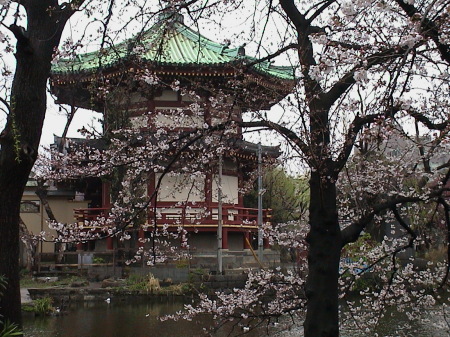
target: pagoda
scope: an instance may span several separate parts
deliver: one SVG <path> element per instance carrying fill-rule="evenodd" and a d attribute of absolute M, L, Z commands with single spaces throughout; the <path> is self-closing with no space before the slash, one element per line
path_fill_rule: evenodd
<path fill-rule="evenodd" d="M 167 127 L 173 133 L 188 131 L 194 127 L 203 125 L 214 126 L 226 120 L 241 121 L 244 112 L 268 109 L 291 92 L 295 84 L 293 67 L 275 66 L 269 61 L 259 62 L 256 58 L 246 55 L 244 46 L 233 48 L 228 44 L 219 44 L 201 35 L 184 24 L 182 15 L 171 12 L 161 16 L 158 22 L 148 30 L 111 48 L 80 55 L 74 59 L 61 60 L 52 67 L 51 90 L 61 103 L 104 113 L 104 132 L 109 132 L 125 123 L 146 133 L 156 132 L 158 128 Z M 137 238 L 149 238 L 148 223 L 175 229 L 181 223 L 189 236 L 189 245 L 194 257 L 217 251 L 217 234 L 219 210 L 218 175 L 218 157 L 214 169 L 205 170 L 204 180 L 200 184 L 204 192 L 188 198 L 186 187 L 177 187 L 176 179 L 169 176 L 162 177 L 160 172 L 150 173 L 146 194 L 152 195 L 160 178 L 163 187 L 148 213 L 148 221 L 139 228 Z M 223 170 L 220 177 L 223 192 L 226 197 L 222 201 L 222 248 L 233 255 L 226 264 L 231 269 L 254 259 L 248 252 L 257 231 L 257 209 L 244 208 L 243 195 L 241 189 L 258 163 L 258 145 L 244 140 L 241 128 L 236 127 L 226 140 L 228 149 L 220 159 Z M 91 208 L 74 210 L 76 217 L 82 222 L 108 212 L 111 205 L 111 184 L 105 179 L 97 179 L 96 188 L 89 187 L 86 198 L 92 200 Z M 202 114 L 193 114 L 188 125 L 181 120 L 175 127 L 168 117 L 180 112 L 188 115 L 194 103 L 201 105 Z M 115 238 L 110 237 L 95 245 L 95 250 L 115 250 L 118 244 Z M 275 159 L 280 155 L 278 147 L 261 146 L 262 157 Z M 106 84 L 119 90 L 122 94 L 99 95 Z M 229 103 L 226 111 L 214 108 L 211 102 L 225 100 Z M 264 222 L 270 221 L 270 213 L 264 210 Z M 125 121 L 116 122 L 118 113 Z M 137 245 L 144 246 L 142 239 Z"/>

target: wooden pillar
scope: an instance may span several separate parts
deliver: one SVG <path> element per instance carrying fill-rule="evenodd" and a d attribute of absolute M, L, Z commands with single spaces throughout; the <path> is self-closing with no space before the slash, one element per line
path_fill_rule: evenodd
<path fill-rule="evenodd" d="M 110 183 L 108 182 L 102 182 L 102 207 L 108 208 L 111 206 L 110 187 Z"/>
<path fill-rule="evenodd" d="M 243 234 L 243 248 L 246 249 L 250 249 L 250 233 L 247 231 L 246 230 Z"/>
<path fill-rule="evenodd" d="M 113 250 L 114 248 L 113 238 L 112 237 L 108 237 L 107 236 L 106 241 L 107 250 Z"/>
<path fill-rule="evenodd" d="M 156 175 L 153 171 L 152 173 L 149 173 L 148 178 L 147 191 L 147 195 L 150 196 L 152 195 L 155 189 L 156 181 Z M 153 199 L 151 205 L 154 205 L 154 201 Z"/>
<path fill-rule="evenodd" d="M 138 232 L 138 247 L 140 248 L 144 247 L 145 243 L 145 233 L 143 229 L 141 227 Z"/>
<path fill-rule="evenodd" d="M 205 198 L 205 202 L 208 208 L 209 209 L 210 209 L 212 201 L 212 180 L 213 178 L 211 173 L 206 173 L 205 177 L 204 190 Z"/>
<path fill-rule="evenodd" d="M 239 207 L 243 207 L 244 205 L 244 194 L 245 193 L 241 192 L 243 187 L 244 182 L 242 169 L 241 169 L 239 161 L 237 164 L 238 170 L 238 203 Z"/>
<path fill-rule="evenodd" d="M 203 216 L 203 220 L 212 220 L 212 174 L 208 171 L 205 175 L 204 185 L 205 205 L 206 209 L 209 214 L 208 216 Z"/>
<path fill-rule="evenodd" d="M 255 237 L 255 233 L 253 232 L 249 232 L 249 237 L 250 247 L 251 245 L 253 249 L 253 241 Z"/>
<path fill-rule="evenodd" d="M 77 249 L 77 251 L 80 251 L 84 250 L 84 244 L 82 242 L 78 242 L 76 245 Z"/>
<path fill-rule="evenodd" d="M 263 240 L 263 248 L 265 249 L 269 249 L 270 247 L 269 239 L 265 238 Z"/>
<path fill-rule="evenodd" d="M 224 249 L 228 249 L 228 228 L 224 228 L 222 232 L 222 248 Z"/>
<path fill-rule="evenodd" d="M 147 211 L 147 222 L 149 225 L 153 225 L 153 220 L 155 220 L 155 215 L 153 211 L 156 205 L 156 198 L 157 197 L 153 196 L 148 206 Z M 147 193 L 148 197 L 152 196 L 155 190 L 156 182 L 156 174 L 153 172 L 148 174 Z"/>

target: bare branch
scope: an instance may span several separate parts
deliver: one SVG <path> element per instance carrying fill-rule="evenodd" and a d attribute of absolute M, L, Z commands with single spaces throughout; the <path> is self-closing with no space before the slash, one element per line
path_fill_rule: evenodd
<path fill-rule="evenodd" d="M 356 71 L 363 68 L 367 70 L 377 65 L 384 64 L 394 59 L 398 58 L 403 57 L 413 49 L 424 43 L 419 41 L 413 48 L 406 46 L 397 47 L 393 48 L 389 48 L 383 51 L 375 53 L 366 57 L 367 65 L 360 64 L 354 67 L 348 72 L 338 81 L 333 86 L 330 90 L 322 95 L 328 107 L 331 107 L 352 85 L 356 83 L 354 76 Z"/>
<path fill-rule="evenodd" d="M 310 24 L 303 14 L 301 14 L 297 7 L 295 5 L 293 0 L 281 0 L 280 3 L 284 11 L 296 28 L 297 32 L 306 34 L 306 28 L 309 27 L 309 23 Z"/>
<path fill-rule="evenodd" d="M 394 208 L 396 205 L 411 202 L 425 202 L 424 198 L 418 197 L 413 197 L 397 196 L 383 202 L 373 207 L 371 212 L 361 218 L 342 230 L 342 246 L 344 247 L 346 244 L 357 241 L 361 233 L 366 227 L 374 218 L 378 214 L 385 210 Z M 428 197 L 430 198 L 435 197 L 443 193 L 445 189 L 440 189 L 432 194 Z"/>
<path fill-rule="evenodd" d="M 351 50 L 362 50 L 370 48 L 372 46 L 366 45 L 362 45 L 354 43 L 350 43 L 339 41 L 334 41 L 332 40 L 328 42 L 328 45 L 335 47 L 340 47 Z"/>
<path fill-rule="evenodd" d="M 415 119 L 416 121 L 420 122 L 425 125 L 428 129 L 433 130 L 437 130 L 442 131 L 446 129 L 450 124 L 449 125 L 449 120 L 444 121 L 446 122 L 438 123 L 433 123 L 428 117 L 421 113 L 417 111 L 412 109 L 408 109 L 407 111 L 409 115 Z"/>
<path fill-rule="evenodd" d="M 17 24 L 13 24 L 8 27 L 9 26 L 4 26 L 6 27 L 11 31 L 16 38 L 18 42 L 23 43 L 28 43 L 29 40 L 28 35 L 25 28 L 21 26 L 15 25 Z"/>
<path fill-rule="evenodd" d="M 330 6 L 336 2 L 336 0 L 328 0 L 320 7 L 309 17 L 307 21 L 310 23 L 311 23 L 319 16 Z"/>
<path fill-rule="evenodd" d="M 301 152 L 307 157 L 310 155 L 310 150 L 308 146 L 294 131 L 279 124 L 271 121 L 261 120 L 262 121 L 246 122 L 238 122 L 239 126 L 244 127 L 264 127 L 268 128 L 277 132 L 285 138 L 291 141 L 295 145 L 296 145 Z"/>
<path fill-rule="evenodd" d="M 246 64 L 247 69 L 255 65 L 266 61 L 271 60 L 289 50 L 294 49 L 298 49 L 299 47 L 300 46 L 296 43 L 293 43 L 279 49 L 274 53 L 268 55 L 264 57 L 251 62 Z"/>
<path fill-rule="evenodd" d="M 391 207 L 392 213 L 393 211 L 394 216 L 397 221 L 401 226 L 403 228 L 406 230 L 413 240 L 417 239 L 417 235 L 408 224 L 404 221 L 399 213 L 396 205 L 395 205 Z"/>
<path fill-rule="evenodd" d="M 389 116 L 393 116 L 397 110 L 392 110 L 388 112 L 383 114 L 375 114 L 364 116 L 365 117 L 356 116 L 354 120 L 351 124 L 346 136 L 343 148 L 336 161 L 336 169 L 341 170 L 345 165 L 353 149 L 357 135 L 361 131 L 364 126 L 374 122 L 379 118 Z"/>
<path fill-rule="evenodd" d="M 57 220 L 49 203 L 48 198 L 48 191 L 46 187 L 44 185 L 45 181 L 41 179 L 38 179 L 37 182 L 36 194 L 39 198 L 42 204 L 43 205 L 48 217 L 51 222 L 57 222 Z"/>
<path fill-rule="evenodd" d="M 362 117 L 356 116 L 354 120 L 351 124 L 346 136 L 343 148 L 336 161 L 337 167 L 340 171 L 343 168 L 354 147 L 355 140 L 358 134 L 366 124 L 367 125 L 371 123 L 382 117 L 389 118 L 393 118 L 397 112 L 402 110 L 400 106 L 395 106 L 388 110 L 382 114 L 374 114 Z M 444 122 L 440 123 L 433 123 L 428 117 L 423 114 L 416 111 L 411 108 L 407 110 L 408 114 L 418 121 L 419 121 L 431 130 L 444 130 L 450 125 L 448 120 Z"/>
<path fill-rule="evenodd" d="M 447 229 L 447 238 L 446 236 L 447 242 L 447 265 L 445 274 L 440 284 L 440 287 L 443 287 L 446 283 L 447 282 L 450 270 L 449 271 L 450 259 L 450 207 L 444 198 L 440 197 L 442 198 L 438 198 L 438 202 L 443 206 L 444 210 L 446 227 Z"/>
<path fill-rule="evenodd" d="M 9 112 L 11 111 L 9 103 L 4 99 L 0 97 L 0 102 L 3 103 L 3 104 L 6 108 L 8 111 Z"/>
<path fill-rule="evenodd" d="M 289 19 L 294 25 L 298 34 L 297 38 L 299 46 L 298 51 L 299 60 L 302 67 L 302 73 L 304 80 L 307 98 L 312 105 L 315 100 L 316 93 L 322 93 L 323 89 L 318 81 L 312 78 L 309 73 L 311 66 L 317 65 L 313 52 L 313 45 L 310 39 L 310 34 L 321 32 L 324 32 L 324 29 L 317 27 L 311 26 L 304 14 L 300 13 L 300 12 L 292 0 L 281 0 L 280 4 Z"/>
<path fill-rule="evenodd" d="M 450 63 L 450 45 L 443 43 L 443 39 L 441 39 L 442 35 L 440 28 L 436 21 L 423 16 L 415 6 L 409 2 L 407 3 L 403 0 L 394 0 L 411 20 L 416 22 L 420 20 L 420 34 L 424 37 L 430 39 L 435 43 L 440 54 L 443 60 Z M 448 14 L 444 13 L 441 18 L 443 20 L 448 20 Z"/>

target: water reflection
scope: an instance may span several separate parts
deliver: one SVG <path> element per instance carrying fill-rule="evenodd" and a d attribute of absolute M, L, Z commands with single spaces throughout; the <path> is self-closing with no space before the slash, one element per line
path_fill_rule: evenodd
<path fill-rule="evenodd" d="M 156 336 L 161 337 L 200 336 L 204 335 L 204 329 L 212 326 L 214 322 L 211 317 L 202 317 L 195 321 L 190 322 L 182 320 L 177 322 L 170 321 L 160 322 L 157 317 L 173 313 L 181 309 L 184 305 L 179 301 L 146 301 L 116 302 L 112 300 L 110 304 L 103 302 L 87 302 L 72 305 L 67 315 L 55 317 L 35 317 L 27 313 L 24 318 L 24 326 L 25 336 L 32 337 L 46 337 L 50 336 L 61 337 L 140 337 Z M 252 331 L 245 335 L 251 337 L 261 336 L 261 329 L 258 331 Z M 231 326 L 227 331 L 221 331 L 214 336 L 229 336 Z M 231 335 L 235 336 L 243 332 L 240 327 L 236 327 Z"/>
<path fill-rule="evenodd" d="M 199 336 L 203 328 L 192 322 L 160 322 L 156 317 L 175 312 L 182 308 L 182 303 L 166 301 L 162 302 L 155 301 L 149 302 L 136 301 L 124 302 L 116 302 L 112 300 L 110 304 L 103 302 L 99 303 L 87 302 L 71 306 L 67 315 L 56 317 L 41 317 L 25 316 L 24 321 L 24 328 L 26 336 L 35 337 L 52 336 L 77 337 L 116 336 L 125 337 L 129 336 L 138 337 L 144 337 L 156 335 L 160 337 L 181 336 Z"/>
<path fill-rule="evenodd" d="M 210 316 L 201 318 L 194 322 L 182 321 L 175 322 L 171 321 L 160 322 L 157 317 L 176 312 L 184 307 L 181 301 L 161 300 L 145 301 L 137 300 L 125 302 L 117 302 L 113 299 L 110 304 L 103 302 L 88 302 L 71 305 L 68 315 L 56 317 L 35 317 L 30 314 L 25 314 L 24 321 L 24 328 L 25 336 L 32 337 L 145 337 L 153 336 L 162 337 L 195 337 L 204 335 L 204 329 L 212 326 L 214 322 Z M 439 308 L 424 313 L 424 321 L 412 322 L 409 328 L 402 329 L 401 334 L 396 336 L 422 336 L 445 337 L 450 336 L 448 327 Z M 276 328 L 268 328 L 264 326 L 245 334 L 246 337 L 260 337 L 264 335 L 286 337 L 297 336 L 303 336 L 302 327 L 295 327 L 280 333 L 283 327 L 281 325 Z M 393 316 L 387 315 L 377 332 L 381 336 L 392 336 L 392 328 L 408 322 L 399 314 Z M 238 326 L 231 324 L 213 335 L 220 337 L 242 335 L 244 331 Z M 349 337 L 373 336 L 373 332 L 366 334 L 361 331 L 343 331 L 342 336 Z"/>

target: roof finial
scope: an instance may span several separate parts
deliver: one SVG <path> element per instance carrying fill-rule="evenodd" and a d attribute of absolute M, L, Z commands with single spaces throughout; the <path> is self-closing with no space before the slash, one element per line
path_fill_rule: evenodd
<path fill-rule="evenodd" d="M 245 49 L 246 43 L 242 44 L 240 47 L 239 45 L 238 51 L 238 55 L 241 56 L 245 56 Z"/>
<path fill-rule="evenodd" d="M 160 20 L 163 21 L 168 21 L 175 22 L 184 23 L 184 19 L 183 15 L 178 12 L 174 7 L 168 7 L 166 8 L 160 12 L 159 17 Z"/>

